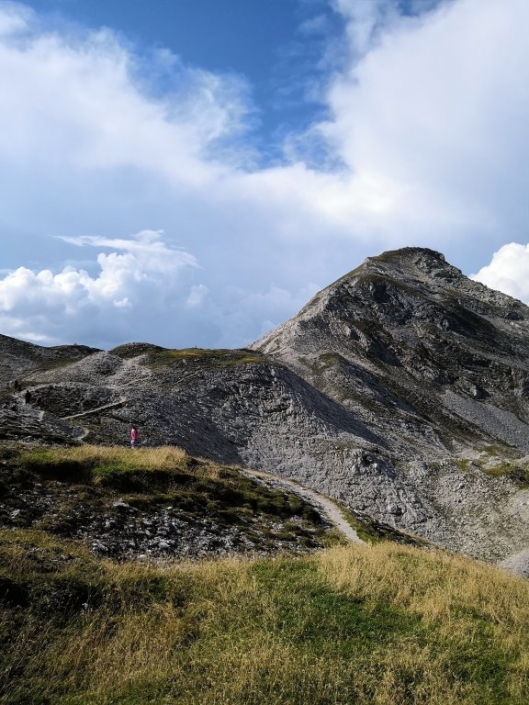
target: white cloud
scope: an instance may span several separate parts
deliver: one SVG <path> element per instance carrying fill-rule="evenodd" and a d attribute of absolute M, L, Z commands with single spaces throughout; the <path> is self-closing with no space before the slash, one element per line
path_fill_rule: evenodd
<path fill-rule="evenodd" d="M 208 288 L 202 284 L 191 287 L 190 293 L 186 301 L 186 305 L 190 308 L 194 309 L 200 307 L 203 303 L 209 292 Z"/>
<path fill-rule="evenodd" d="M 480 282 L 493 289 L 498 290 L 529 304 L 529 245 L 523 245 L 516 243 L 509 243 L 494 253 L 490 264 L 480 269 L 478 273 L 472 276 L 473 279 Z"/>
<path fill-rule="evenodd" d="M 529 158 L 529 96 L 524 88 L 529 81 L 529 49 L 525 28 L 529 27 L 529 4 L 522 0 L 467 0 L 423 6 L 429 11 L 415 17 L 398 15 L 396 3 L 389 0 L 361 3 L 351 0 L 339 0 L 335 4 L 346 20 L 350 52 L 347 65 L 330 78 L 326 99 L 330 112 L 328 120 L 314 125 L 301 137 L 295 134 L 287 142 L 293 163 L 262 169 L 249 174 L 229 174 L 217 188 L 228 199 L 241 195 L 247 208 L 259 209 L 264 201 L 277 214 L 274 225 L 283 236 L 310 239 L 354 242 L 362 251 L 370 241 L 372 254 L 379 248 L 421 243 L 469 258 L 474 238 L 498 247 L 509 229 L 511 237 L 520 236 L 527 226 L 526 199 L 528 180 L 525 164 Z M 310 149 L 322 143 L 334 151 L 334 162 L 343 165 L 340 170 L 317 169 Z M 461 245 L 462 238 L 468 238 L 468 249 Z"/>
<path fill-rule="evenodd" d="M 529 123 L 529 99 L 524 88 L 529 78 L 529 48 L 524 33 L 529 24 L 529 4 L 519 0 L 460 0 L 419 18 L 394 17 L 383 26 L 371 50 L 363 49 L 366 56 L 334 79 L 328 96 L 333 118 L 321 127 L 352 172 L 351 195 L 356 193 L 363 204 L 379 204 L 378 210 L 369 220 L 368 227 L 377 226 L 401 240 L 406 228 L 412 237 L 427 226 L 433 239 L 460 238 L 462 229 L 479 229 L 488 235 L 512 219 L 508 211 L 515 205 L 520 212 L 522 193 L 520 186 L 527 183 L 527 172 L 521 168 L 520 150 L 529 157 L 526 137 Z M 343 11 L 368 13 L 359 26 L 368 25 L 364 34 L 372 36 L 380 7 L 391 3 L 358 3 L 342 0 Z M 357 28 L 359 22 L 352 16 L 349 21 Z"/>
<path fill-rule="evenodd" d="M 71 33 L 43 28 L 37 16 L 20 5 L 0 3 L 0 223 L 4 260 L 10 271 L 0 279 L 0 325 L 4 331 L 22 330 L 56 339 L 104 342 L 143 337 L 164 344 L 238 345 L 257 337 L 270 320 L 278 323 L 306 302 L 307 282 L 328 283 L 379 250 L 405 245 L 426 245 L 441 250 L 461 268 L 476 271 L 482 258 L 508 241 L 526 239 L 529 144 L 529 43 L 529 4 L 524 0 L 463 0 L 415 3 L 429 11 L 416 17 L 402 16 L 392 0 L 333 0 L 345 22 L 348 51 L 345 64 L 331 74 L 322 97 L 329 115 L 302 134 L 288 136 L 283 163 L 266 164 L 244 137 L 255 119 L 248 83 L 242 77 L 217 74 L 189 66 L 166 49 L 142 58 L 110 31 Z M 100 249 L 97 259 L 84 266 L 64 266 L 73 245 Z M 140 232 L 136 238 L 116 238 L 115 233 Z"/>
<path fill-rule="evenodd" d="M 24 158 L 36 164 L 59 158 L 67 167 L 81 169 L 111 169 L 121 167 L 151 170 L 183 184 L 204 184 L 224 169 L 212 160 L 204 164 L 204 156 L 213 155 L 219 141 L 237 136 L 242 129 L 249 109 L 244 81 L 240 77 L 215 75 L 210 72 L 184 66 L 177 57 L 157 52 L 150 66 L 140 64 L 135 56 L 108 30 L 86 33 L 84 37 L 62 36 L 56 32 L 40 30 L 36 22 L 30 22 L 27 10 L 22 6 L 0 6 L 0 25 L 4 35 L 0 47 L 0 93 L 3 97 L 0 115 L 0 154 L 17 162 Z M 160 79 L 160 73 L 170 85 L 163 95 L 149 95 L 150 80 Z"/>
<path fill-rule="evenodd" d="M 380 32 L 399 16 L 396 10 L 395 3 L 390 0 L 371 0 L 367 2 L 358 2 L 354 0 L 333 0 L 333 4 L 338 12 L 342 14 L 347 20 L 347 33 L 349 41 L 349 48 L 351 59 L 355 61 L 369 52 L 378 38 Z"/>
<path fill-rule="evenodd" d="M 33 19 L 34 15 L 30 9 L 16 3 L 5 2 L 0 5 L 0 37 L 11 37 L 15 36 L 20 32 L 25 31 Z"/>
<path fill-rule="evenodd" d="M 188 269 L 194 269 L 198 266 L 194 257 L 188 253 L 168 247 L 161 232 L 143 231 L 129 239 L 109 239 L 94 237 L 84 237 L 68 240 L 76 245 L 117 249 L 110 253 L 98 253 L 99 274 L 92 277 L 87 271 L 68 266 L 56 274 L 49 270 L 34 271 L 22 266 L 0 279 L 0 310 L 4 326 L 11 331 L 20 330 L 22 323 L 26 330 L 23 337 L 38 340 L 46 336 L 46 332 L 52 331 L 57 340 L 68 340 L 71 329 L 83 324 L 91 325 L 83 316 L 99 317 L 100 321 L 92 325 L 92 333 L 101 340 L 108 336 L 113 319 L 119 320 L 122 327 L 131 335 L 136 328 L 147 328 L 141 319 L 167 304 L 171 309 L 202 292 L 201 287 L 190 287 L 182 274 Z"/>
<path fill-rule="evenodd" d="M 148 272 L 170 273 L 175 272 L 185 266 L 198 266 L 194 256 L 180 249 L 169 248 L 164 240 L 164 235 L 163 231 L 144 230 L 132 238 L 108 238 L 97 236 L 61 237 L 62 240 L 71 244 L 82 247 L 87 246 L 109 248 L 126 252 L 129 256 L 119 256 L 114 253 L 110 256 L 99 255 L 102 261 L 101 267 L 103 271 L 111 269 L 109 262 L 111 258 L 117 263 L 124 263 L 124 269 L 130 273 L 134 270 L 136 278 L 141 278 Z"/>

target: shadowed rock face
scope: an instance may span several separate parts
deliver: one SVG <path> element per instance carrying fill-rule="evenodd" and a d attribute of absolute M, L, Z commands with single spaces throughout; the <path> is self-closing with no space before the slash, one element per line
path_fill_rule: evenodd
<path fill-rule="evenodd" d="M 527 452 L 529 448 L 528 408 L 529 372 L 529 310 L 518 301 L 471 281 L 446 262 L 441 254 L 418 248 L 408 248 L 369 259 L 359 268 L 318 294 L 298 315 L 256 343 L 254 348 L 287 364 L 305 379 L 376 429 L 400 457 L 428 457 L 456 452 L 462 447 L 501 442 Z"/>
<path fill-rule="evenodd" d="M 315 296 L 300 313 L 246 350 L 166 350 L 155 345 L 132 343 L 107 352 L 76 346 L 47 349 L 0 336 L 0 371 L 5 409 L 0 410 L 0 433 L 7 438 L 125 443 L 131 422 L 140 426 L 140 442 L 151 445 L 173 443 L 193 454 L 283 474 L 329 494 L 376 519 L 476 556 L 497 560 L 527 548 L 529 541 L 525 454 L 529 453 L 529 309 L 518 301 L 469 280 L 438 253 L 420 248 L 408 248 L 374 257 Z M 30 405 L 22 403 L 25 388 L 32 394 Z M 21 390 L 13 390 L 14 378 Z"/>

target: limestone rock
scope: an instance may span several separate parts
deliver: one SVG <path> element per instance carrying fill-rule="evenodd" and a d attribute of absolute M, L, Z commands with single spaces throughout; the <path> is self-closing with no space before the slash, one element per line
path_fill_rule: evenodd
<path fill-rule="evenodd" d="M 0 378 L 4 408 L 0 410 L 0 436 L 26 440 L 125 444 L 131 422 L 140 428 L 140 445 L 176 444 L 192 454 L 291 477 L 342 501 L 377 521 L 474 556 L 497 561 L 529 547 L 529 523 L 523 511 L 513 511 L 518 496 L 529 484 L 529 404 L 529 308 L 518 301 L 468 279 L 438 252 L 419 248 L 406 248 L 367 259 L 362 265 L 320 292 L 296 315 L 245 350 L 168 350 L 146 343 L 131 343 L 107 352 L 76 346 L 43 348 L 0 336 Z M 29 390 L 32 400 L 24 405 L 24 392 Z"/>

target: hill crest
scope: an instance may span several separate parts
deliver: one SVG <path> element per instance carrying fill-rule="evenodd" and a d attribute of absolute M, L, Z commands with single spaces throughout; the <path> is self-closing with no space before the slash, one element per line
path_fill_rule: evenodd
<path fill-rule="evenodd" d="M 421 248 L 406 248 L 374 256 L 315 296 L 298 314 L 245 350 L 169 350 L 148 344 L 132 343 L 107 352 L 70 345 L 60 351 L 10 342 L 9 365 L 0 368 L 0 380 L 4 386 L 4 409 L 0 409 L 0 432 L 5 438 L 124 444 L 131 423 L 137 423 L 144 445 L 177 445 L 193 455 L 271 472 L 295 479 L 381 521 L 451 548 L 497 561 L 525 549 L 529 543 L 529 511 L 526 496 L 529 486 L 529 343 L 529 309 L 520 302 L 468 279 L 439 253 Z M 8 386 L 16 376 L 33 397 L 29 405 Z"/>

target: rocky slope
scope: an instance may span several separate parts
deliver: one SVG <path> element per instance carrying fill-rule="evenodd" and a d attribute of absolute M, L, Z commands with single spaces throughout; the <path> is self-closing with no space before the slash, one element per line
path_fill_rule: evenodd
<path fill-rule="evenodd" d="M 312 299 L 300 313 L 245 351 L 167 350 L 148 344 L 129 344 L 107 352 L 73 346 L 46 349 L 1 337 L 0 380 L 4 387 L 4 409 L 0 410 L 0 433 L 6 438 L 125 443 L 129 424 L 137 423 L 144 445 L 175 444 L 194 455 L 269 471 L 296 479 L 348 504 L 354 511 L 480 558 L 500 561 L 529 547 L 529 410 L 529 309 L 522 303 L 467 279 L 438 253 L 415 247 L 375 256 Z M 25 389 L 31 392 L 30 404 L 24 404 Z"/>
<path fill-rule="evenodd" d="M 286 363 L 305 379 L 376 429 L 383 436 L 391 451 L 407 457 L 431 457 L 496 442 L 529 452 L 528 422 L 529 418 L 529 310 L 520 302 L 466 278 L 439 253 L 417 248 L 407 248 L 369 259 L 359 268 L 318 294 L 298 315 L 255 344 L 255 349 Z"/>
<path fill-rule="evenodd" d="M 314 494 L 305 497 L 294 483 L 270 481 L 166 448 L 132 451 L 110 447 L 100 454 L 95 446 L 84 447 L 82 457 L 78 457 L 75 449 L 55 449 L 42 452 L 39 447 L 10 443 L 0 448 L 0 529 L 32 530 L 74 541 L 81 541 L 97 554 L 119 560 L 151 560 L 212 558 L 239 554 L 265 555 L 280 552 L 301 553 L 312 551 L 340 540 L 337 531 L 328 532 L 342 521 L 340 510 L 330 502 L 322 504 Z M 348 526 L 346 536 L 358 538 L 352 527 Z M 376 527 L 365 526 L 365 530 L 376 537 Z"/>

